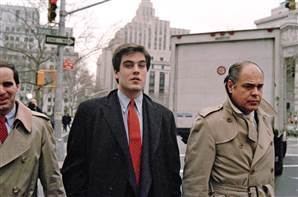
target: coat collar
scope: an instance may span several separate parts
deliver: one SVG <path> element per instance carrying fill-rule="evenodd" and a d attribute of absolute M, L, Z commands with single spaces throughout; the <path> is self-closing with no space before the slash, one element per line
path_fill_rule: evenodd
<path fill-rule="evenodd" d="M 130 158 L 129 148 L 122 116 L 120 104 L 117 94 L 117 90 L 113 90 L 106 98 L 105 103 L 105 108 L 103 109 L 104 117 L 109 125 L 112 133 L 122 150 L 125 156 L 128 166 L 132 167 L 132 164 Z M 148 153 L 145 153 L 150 155 L 151 161 L 158 147 L 160 139 L 160 133 L 161 127 L 162 115 L 159 109 L 152 101 L 148 96 L 144 94 L 143 97 L 142 111 L 143 113 L 143 123 L 145 124 L 143 127 L 143 138 L 146 133 L 146 139 L 142 138 L 147 141 L 142 143 L 147 143 L 150 147 L 147 149 Z M 133 176 L 129 175 L 129 181 L 131 185 L 136 185 L 135 181 Z M 136 187 L 134 187 L 135 191 L 136 193 Z"/>
<path fill-rule="evenodd" d="M 120 103 L 117 94 L 117 90 L 113 90 L 107 97 L 105 103 L 106 108 L 104 110 L 105 117 L 111 128 L 111 130 L 122 149 L 127 156 L 129 155 L 128 143 L 127 139 L 121 111 Z M 162 115 L 159 109 L 148 96 L 144 94 L 143 97 L 142 112 L 143 110 L 143 119 L 148 117 L 148 126 L 150 139 L 152 144 L 153 152 L 155 152 L 158 146 L 159 142 L 160 131 L 161 127 Z M 118 132 L 122 130 L 124 132 Z"/>
<path fill-rule="evenodd" d="M 271 122 L 271 118 L 260 109 L 258 109 L 257 112 L 259 121 L 258 122 L 258 145 L 256 149 L 252 164 L 252 166 L 256 164 L 266 153 L 269 147 L 272 146 L 273 146 L 273 130 Z"/>
<path fill-rule="evenodd" d="M 4 143 L 1 145 L 0 152 L 1 157 L 0 158 L 0 168 L 6 165 L 22 155 L 25 152 L 29 149 L 32 143 L 33 138 L 29 135 L 27 134 L 31 134 L 32 130 L 32 114 L 30 110 L 23 104 L 22 103 L 17 101 L 17 111 L 16 118 L 14 122 L 14 128 Z"/>
<path fill-rule="evenodd" d="M 16 117 L 14 123 L 14 127 L 18 125 L 16 124 L 22 123 L 24 127 L 28 133 L 31 133 L 32 127 L 32 113 L 30 109 L 28 108 L 22 103 L 18 101 L 16 101 L 17 105 L 17 110 Z"/>
<path fill-rule="evenodd" d="M 258 117 L 258 145 L 255 152 L 252 163 L 252 166 L 256 164 L 265 154 L 270 146 L 273 146 L 273 129 L 271 123 L 272 117 L 271 117 L 264 112 L 260 106 L 256 112 L 256 113 Z M 224 105 L 225 106 L 227 111 L 228 111 L 232 114 L 235 113 L 232 108 L 229 102 L 227 100 Z"/>
<path fill-rule="evenodd" d="M 105 108 L 103 109 L 104 115 L 104 116 L 110 127 L 113 135 L 117 141 L 124 153 L 127 159 L 128 157 L 129 159 L 129 152 L 128 143 L 127 139 L 121 110 L 121 106 L 117 95 L 117 90 L 113 90 L 106 98 L 105 103 Z"/>

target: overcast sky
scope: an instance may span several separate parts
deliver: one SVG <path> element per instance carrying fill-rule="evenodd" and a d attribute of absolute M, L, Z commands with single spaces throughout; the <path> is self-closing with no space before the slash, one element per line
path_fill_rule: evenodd
<path fill-rule="evenodd" d="M 271 9 L 278 7 L 283 0 L 151 0 L 155 9 L 156 16 L 163 20 L 169 20 L 171 27 L 190 29 L 192 33 L 226 30 L 246 29 L 255 27 L 254 21 L 258 19 L 270 16 Z M 74 35 L 77 39 L 76 44 L 76 50 L 81 50 L 93 47 L 98 39 L 109 40 L 113 33 L 132 19 L 141 0 L 112 0 L 102 4 L 76 13 L 67 17 L 66 26 L 74 28 Z M 101 0 L 66 0 L 67 4 L 66 9 L 69 11 L 100 1 Z M 1 3 L 15 4 L 17 2 L 26 2 L 26 0 L 8 1 L 10 0 L 1 0 Z M 95 71 L 95 57 L 91 62 L 90 70 Z M 45 23 L 47 13 L 41 13 L 41 20 Z M 88 35 L 88 39 L 78 39 L 83 35 Z M 60 0 L 58 0 L 58 5 L 60 4 Z"/>
<path fill-rule="evenodd" d="M 171 21 L 171 26 L 190 29 L 194 32 L 210 31 L 228 29 L 250 28 L 254 27 L 254 20 L 269 16 L 272 8 L 278 7 L 282 0 L 151 0 L 156 11 L 156 15 L 161 19 Z M 129 21 L 135 14 L 135 12 L 141 0 L 112 0 L 105 3 L 76 14 L 75 14 L 69 18 L 74 18 L 80 16 L 87 16 L 93 23 L 99 27 L 116 23 Z M 68 0 L 74 3 L 68 4 L 67 10 L 83 6 L 91 3 L 98 2 L 98 0 Z"/>
<path fill-rule="evenodd" d="M 278 7 L 283 0 L 151 0 L 155 9 L 155 13 L 160 19 L 170 21 L 171 27 L 190 29 L 192 33 L 205 32 L 221 30 L 229 30 L 255 28 L 254 21 L 258 19 L 270 16 L 271 12 L 271 9 Z M 132 19 L 141 1 L 142 0 L 112 0 L 108 2 L 75 14 L 68 18 L 69 24 L 74 27 L 83 25 L 83 27 L 87 27 L 97 35 L 105 34 L 105 38 L 109 38 L 110 33 L 123 26 Z M 67 9 L 71 10 L 91 3 L 98 2 L 98 0 L 88 0 L 82 1 L 76 0 L 72 0 L 73 3 L 67 5 Z M 78 36 L 84 28 L 76 28 L 75 32 Z M 80 20 L 85 22 L 80 24 Z"/>

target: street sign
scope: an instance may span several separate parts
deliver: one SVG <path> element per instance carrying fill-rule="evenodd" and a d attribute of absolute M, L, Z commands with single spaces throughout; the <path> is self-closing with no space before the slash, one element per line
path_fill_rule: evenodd
<path fill-rule="evenodd" d="M 75 38 L 73 37 L 58 36 L 50 35 L 46 35 L 46 41 L 44 41 L 48 44 L 60 45 L 69 46 L 74 46 L 75 40 Z"/>

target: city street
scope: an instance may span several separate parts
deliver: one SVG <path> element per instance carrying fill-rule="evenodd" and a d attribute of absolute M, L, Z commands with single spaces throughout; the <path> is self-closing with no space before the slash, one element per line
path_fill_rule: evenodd
<path fill-rule="evenodd" d="M 278 177 L 276 177 L 276 197 L 297 197 L 298 195 L 298 138 L 289 137 L 288 141 L 288 145 L 287 152 L 284 164 L 284 170 L 282 175 Z M 180 137 L 178 135 L 177 139 L 179 147 L 180 152 L 181 168 L 180 174 L 182 175 L 184 163 L 184 154 L 186 149 L 186 145 L 182 142 Z M 41 191 L 39 191 L 39 196 L 43 196 Z"/>
<path fill-rule="evenodd" d="M 276 196 L 279 197 L 297 197 L 298 195 L 298 138 L 289 138 L 288 140 L 288 144 L 286 157 L 284 161 L 284 171 L 282 175 L 282 176 L 276 178 Z"/>
<path fill-rule="evenodd" d="M 288 144 L 286 157 L 284 161 L 284 170 L 282 175 L 278 177 L 276 177 L 276 197 L 297 197 L 298 195 L 298 138 L 296 138 L 290 137 L 288 140 Z M 182 166 L 181 171 L 181 176 L 184 164 L 184 154 L 186 149 L 186 145 L 182 142 L 179 136 L 177 138 L 180 152 L 181 166 Z"/>

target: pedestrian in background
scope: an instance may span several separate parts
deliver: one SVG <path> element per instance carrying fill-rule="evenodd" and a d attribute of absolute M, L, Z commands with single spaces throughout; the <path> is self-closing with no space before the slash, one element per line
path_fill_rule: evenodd
<path fill-rule="evenodd" d="M 67 146 L 67 155 L 62 170 L 64 185 L 69 196 L 85 196 L 92 197 L 99 196 L 122 197 L 179 197 L 181 194 L 180 190 L 181 180 L 179 173 L 180 169 L 180 161 L 176 135 L 176 128 L 172 112 L 151 100 L 143 91 L 152 56 L 142 46 L 133 44 L 125 44 L 118 47 L 114 52 L 112 61 L 116 80 L 119 88 L 110 92 L 108 96 L 94 99 L 84 102 L 79 106 L 72 125 Z"/>
<path fill-rule="evenodd" d="M 71 120 L 71 116 L 67 113 L 68 114 L 63 115 L 62 119 L 63 129 L 66 133 L 68 128 L 69 130 L 70 128 Z"/>
<path fill-rule="evenodd" d="M 38 107 L 36 99 L 31 99 L 28 104 L 28 108 L 34 111 L 41 112 L 42 114 L 42 110 Z"/>
<path fill-rule="evenodd" d="M 262 94 L 264 82 L 264 74 L 261 68 L 255 63 L 248 61 L 233 64 L 229 69 L 228 75 L 225 79 L 225 86 L 228 96 L 227 101 L 222 105 L 205 109 L 200 112 L 194 124 L 188 141 L 185 159 L 185 163 L 182 188 L 184 197 L 204 196 L 247 196 L 251 197 L 270 196 L 274 196 L 274 153 L 272 121 L 273 117 L 263 111 L 259 106 L 262 99 Z"/>
<path fill-rule="evenodd" d="M 31 110 L 15 98 L 20 86 L 18 73 L 13 65 L 0 62 L 0 196 L 24 196 L 29 197 L 37 195 L 37 181 L 39 177 L 46 196 L 65 196 L 62 180 L 57 160 L 55 154 L 55 147 L 52 128 L 48 117 L 43 114 Z"/>

